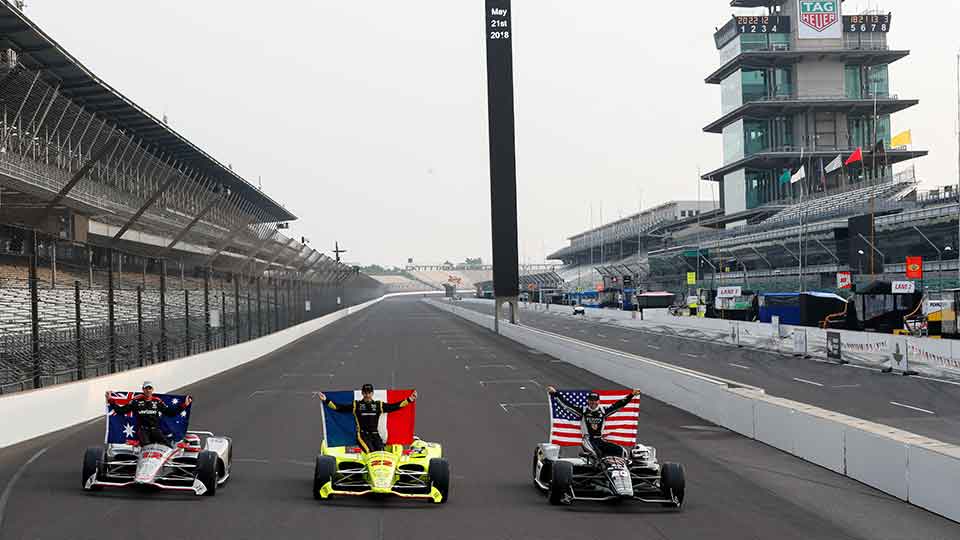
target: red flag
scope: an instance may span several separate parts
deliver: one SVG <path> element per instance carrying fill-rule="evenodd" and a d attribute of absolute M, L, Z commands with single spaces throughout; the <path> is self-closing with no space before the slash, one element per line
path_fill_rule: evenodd
<path fill-rule="evenodd" d="M 922 257 L 906 257 L 906 279 L 923 279 L 923 261 Z"/>
<path fill-rule="evenodd" d="M 856 151 L 846 160 L 845 165 L 848 166 L 854 163 L 858 162 L 862 162 L 863 158 L 862 148 L 858 147 Z"/>

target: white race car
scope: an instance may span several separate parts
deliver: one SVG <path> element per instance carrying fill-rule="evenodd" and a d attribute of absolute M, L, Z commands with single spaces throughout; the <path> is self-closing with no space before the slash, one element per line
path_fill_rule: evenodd
<path fill-rule="evenodd" d="M 198 431 L 187 431 L 183 439 L 172 446 L 161 444 L 150 444 L 142 447 L 137 444 L 109 443 L 102 447 L 90 447 L 85 450 L 82 467 L 82 488 L 87 491 L 98 491 L 105 487 L 117 488 L 128 487 L 150 487 L 164 490 L 190 492 L 196 495 L 214 496 L 218 488 L 230 478 L 233 445 L 231 438 L 215 436 L 212 432 Z"/>
<path fill-rule="evenodd" d="M 576 315 L 585 316 L 585 308 L 581 305 L 575 305 L 573 309 L 573 315 L 576 316 Z"/>

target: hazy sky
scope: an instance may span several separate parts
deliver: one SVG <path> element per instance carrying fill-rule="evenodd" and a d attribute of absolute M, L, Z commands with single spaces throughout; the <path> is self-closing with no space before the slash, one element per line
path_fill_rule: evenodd
<path fill-rule="evenodd" d="M 307 235 L 316 249 L 331 250 L 335 239 L 349 250 L 346 260 L 369 263 L 437 262 L 475 256 L 490 260 L 489 194 L 483 0 L 250 1 L 134 2 L 127 0 L 29 0 L 26 14 L 99 76 L 158 117 L 167 113 L 174 128 L 255 184 L 261 175 L 264 190 L 301 218 L 291 227 L 291 236 Z M 721 163 L 721 136 L 704 134 L 701 128 L 720 115 L 720 89 L 702 82 L 720 64 L 711 33 L 732 15 L 727 0 L 698 0 L 686 3 L 627 0 L 513 0 L 521 260 L 535 262 L 589 225 L 590 207 L 598 224 L 601 205 L 606 219 L 674 199 L 697 199 L 696 168 L 713 169 Z M 957 181 L 956 55 L 960 42 L 954 23 L 960 19 L 960 2 L 945 0 L 849 0 L 845 13 L 876 5 L 894 13 L 891 46 L 912 49 L 912 55 L 891 67 L 891 92 L 921 100 L 921 106 L 894 116 L 894 132 L 912 127 L 916 146 L 932 151 L 916 164 L 926 188 Z M 704 183 L 703 198 L 711 197 L 710 185 Z"/>

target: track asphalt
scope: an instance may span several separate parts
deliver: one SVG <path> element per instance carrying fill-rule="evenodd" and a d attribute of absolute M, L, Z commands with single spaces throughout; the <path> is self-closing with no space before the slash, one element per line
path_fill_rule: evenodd
<path fill-rule="evenodd" d="M 212 498 L 120 490 L 89 494 L 80 490 L 80 463 L 84 448 L 102 441 L 102 423 L 78 426 L 0 451 L 0 493 L 4 493 L 0 539 L 127 539 L 131 537 L 166 538 L 292 539 L 296 538 L 501 540 L 716 539 L 859 539 L 934 540 L 960 537 L 960 525 L 648 398 L 642 401 L 640 439 L 658 448 L 660 459 L 685 464 L 688 501 L 681 512 L 632 504 L 577 503 L 570 507 L 551 507 L 530 482 L 530 464 L 534 445 L 547 437 L 547 413 L 544 386 L 616 388 L 615 384 L 499 337 L 479 327 L 414 299 L 393 299 L 331 325 L 263 359 L 186 388 L 195 398 L 191 427 L 233 436 L 236 450 L 232 480 Z M 417 431 L 423 439 L 441 442 L 452 469 L 452 496 L 446 506 L 392 499 L 339 499 L 319 503 L 310 497 L 313 460 L 321 439 L 319 402 L 310 397 L 315 390 L 352 389 L 364 383 L 419 389 Z"/>

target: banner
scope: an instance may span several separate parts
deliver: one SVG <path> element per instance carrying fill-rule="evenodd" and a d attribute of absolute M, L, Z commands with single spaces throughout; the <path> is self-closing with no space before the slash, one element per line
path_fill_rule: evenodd
<path fill-rule="evenodd" d="M 837 289 L 850 289 L 852 286 L 852 277 L 851 272 L 837 272 Z"/>
<path fill-rule="evenodd" d="M 687 284 L 690 285 L 696 285 L 697 281 L 697 273 L 695 272 L 688 272 L 687 275 Z"/>
<path fill-rule="evenodd" d="M 739 286 L 730 286 L 726 287 L 718 287 L 718 298 L 733 298 L 737 297 L 742 296 L 742 288 Z"/>
<path fill-rule="evenodd" d="M 799 39 L 843 39 L 843 28 L 841 14 L 841 0 L 797 0 L 799 18 L 798 35 Z"/>
<path fill-rule="evenodd" d="M 915 282 L 911 281 L 894 281 L 891 286 L 891 290 L 893 294 L 914 294 L 916 291 L 916 286 Z"/>
<path fill-rule="evenodd" d="M 906 257 L 906 279 L 923 279 L 923 261 L 922 257 Z"/>

